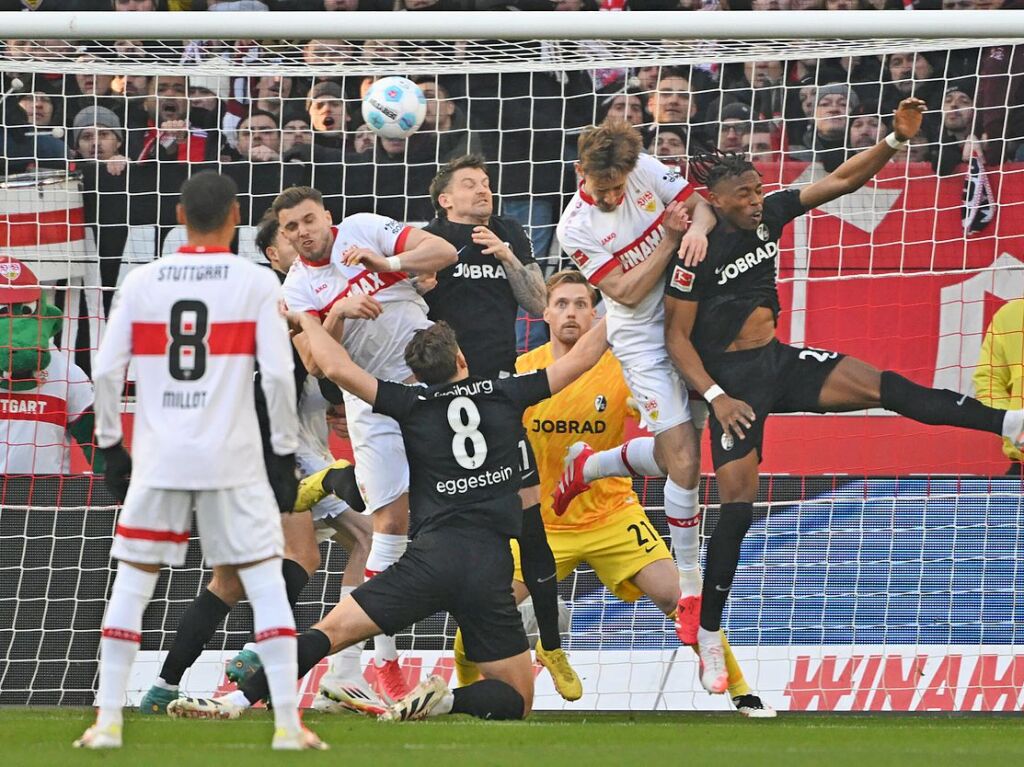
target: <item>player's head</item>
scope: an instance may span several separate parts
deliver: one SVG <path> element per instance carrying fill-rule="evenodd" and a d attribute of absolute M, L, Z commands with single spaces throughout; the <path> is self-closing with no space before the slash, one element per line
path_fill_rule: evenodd
<path fill-rule="evenodd" d="M 457 223 L 487 223 L 493 213 L 493 195 L 490 188 L 490 181 L 485 158 L 479 155 L 469 154 L 453 159 L 441 168 L 430 184 L 429 193 L 438 216 Z"/>
<path fill-rule="evenodd" d="M 176 209 L 178 223 L 185 226 L 190 237 L 194 235 L 208 236 L 218 234 L 226 238 L 225 245 L 233 239 L 234 232 L 241 219 L 237 197 L 238 191 L 236 183 L 228 176 L 211 171 L 204 171 L 189 178 L 181 187 L 180 199 Z"/>
<path fill-rule="evenodd" d="M 546 282 L 547 301 L 543 315 L 544 320 L 549 326 L 552 337 L 565 346 L 573 346 L 583 334 L 587 332 L 596 320 L 596 291 L 580 271 L 568 269 L 554 273 Z"/>
<path fill-rule="evenodd" d="M 738 229 L 755 230 L 761 223 L 764 196 L 761 175 L 745 155 L 716 152 L 692 157 L 689 164 L 690 177 L 708 187 L 708 200 L 720 215 Z"/>
<path fill-rule="evenodd" d="M 576 165 L 577 172 L 582 176 L 582 190 L 591 197 L 598 208 L 605 212 L 613 212 L 624 199 L 627 178 L 635 167 L 643 145 L 642 136 L 636 128 L 621 120 L 612 120 L 586 130 L 581 135 L 578 143 L 579 159 Z"/>
<path fill-rule="evenodd" d="M 282 191 L 274 201 L 271 209 L 277 218 L 281 233 L 288 239 L 299 256 L 308 261 L 321 262 L 328 260 L 333 239 L 331 229 L 332 222 L 330 212 L 324 208 L 322 196 L 317 189 L 306 186 L 293 186 Z"/>
<path fill-rule="evenodd" d="M 287 273 L 298 256 L 290 241 L 282 235 L 277 218 L 269 209 L 258 224 L 255 239 L 257 247 L 271 265 L 274 270 L 283 274 Z"/>
<path fill-rule="evenodd" d="M 465 358 L 458 345 L 455 332 L 447 323 L 440 321 L 426 328 L 417 330 L 407 345 L 404 354 L 404 360 L 419 381 L 428 385 L 440 384 L 467 377 L 468 369 Z"/>

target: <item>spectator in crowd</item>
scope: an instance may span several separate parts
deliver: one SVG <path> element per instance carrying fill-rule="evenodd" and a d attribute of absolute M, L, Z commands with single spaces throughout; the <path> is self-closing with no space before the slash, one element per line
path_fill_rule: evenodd
<path fill-rule="evenodd" d="M 753 123 L 750 136 L 749 151 L 750 159 L 755 162 L 763 163 L 778 162 L 779 154 L 776 150 L 776 132 L 773 128 L 772 124 L 766 121 Z"/>
<path fill-rule="evenodd" d="M 312 142 L 312 129 L 307 115 L 302 113 L 291 113 L 286 119 L 282 126 L 281 143 L 281 154 L 285 155 L 298 144 L 309 146 Z"/>
<path fill-rule="evenodd" d="M 621 81 L 616 83 L 610 93 L 601 97 L 596 106 L 595 124 L 599 124 L 607 120 L 622 120 L 635 127 L 643 125 L 650 122 L 650 118 L 644 107 L 644 100 L 640 93 L 628 87 L 623 87 Z"/>
<path fill-rule="evenodd" d="M 656 125 L 652 133 L 652 138 L 648 145 L 648 152 L 666 164 L 683 167 L 687 154 L 688 126 L 665 124 L 667 125 Z M 695 154 L 704 149 L 693 149 L 690 153 Z"/>
<path fill-rule="evenodd" d="M 372 174 L 373 182 L 374 212 L 402 221 L 422 222 L 430 220 L 433 212 L 428 193 L 429 186 L 437 168 L 437 164 L 431 156 L 419 163 L 410 158 L 411 137 L 406 139 L 393 139 L 377 136 L 372 156 L 373 166 Z"/>
<path fill-rule="evenodd" d="M 276 116 L 272 113 L 256 109 L 250 112 L 241 122 L 238 129 L 237 150 L 239 155 L 243 160 L 254 163 L 279 162 L 281 158 L 281 135 Z"/>
<path fill-rule="evenodd" d="M 983 152 L 983 142 L 974 134 L 975 115 L 973 81 L 960 81 L 952 83 L 947 87 L 943 99 L 941 130 L 935 157 L 935 168 L 940 175 L 948 175 L 954 172 L 959 164 L 968 162 L 975 151 Z"/>
<path fill-rule="evenodd" d="M 1001 163 L 1012 158 L 1017 146 L 1024 147 L 1024 70 L 1024 45 L 1002 45 L 982 48 L 979 66 L 978 88 L 975 101 L 978 134 L 986 138 L 986 160 L 991 164 Z M 989 6 L 997 8 L 1024 10 L 1024 0 L 1006 0 L 1002 3 L 990 1 Z"/>
<path fill-rule="evenodd" d="M 656 89 L 648 98 L 648 110 L 656 124 L 688 124 L 697 113 L 697 102 L 691 93 L 690 78 L 684 75 L 682 70 L 666 67 L 658 80 Z"/>
<path fill-rule="evenodd" d="M 722 110 L 718 134 L 718 149 L 723 152 L 746 153 L 750 150 L 751 116 L 751 110 L 742 103 L 733 103 L 725 106 Z"/>
<path fill-rule="evenodd" d="M 983 340 L 977 366 L 973 375 L 975 395 L 982 404 L 995 408 L 1007 410 L 1024 407 L 1024 299 L 1016 299 L 1008 302 L 994 314 Z M 1024 454 L 1009 441 L 1004 439 L 1003 452 L 1011 462 L 1007 474 L 1013 476 L 1024 476 Z"/>
<path fill-rule="evenodd" d="M 113 94 L 121 96 L 127 99 L 140 101 L 144 99 L 148 93 L 149 87 L 149 77 L 145 75 L 129 75 L 123 74 L 113 76 L 111 83 L 111 90 Z"/>
<path fill-rule="evenodd" d="M 376 134 L 368 123 L 364 123 L 355 130 L 353 138 L 353 149 L 355 154 L 360 155 L 366 154 L 372 152 L 377 138 Z"/>
<path fill-rule="evenodd" d="M 859 106 L 859 98 L 846 84 L 832 83 L 818 88 L 815 102 L 813 126 L 809 128 L 800 144 L 792 149 L 791 156 L 795 159 L 810 162 L 818 162 L 830 173 L 845 160 L 846 137 L 851 109 L 856 110 Z"/>
<path fill-rule="evenodd" d="M 79 158 L 86 160 L 95 160 L 105 163 L 107 171 L 112 175 L 120 175 L 127 166 L 128 161 L 124 154 L 124 132 L 119 118 L 113 111 L 101 106 L 83 108 L 76 116 L 73 125 L 73 146 Z"/>
<path fill-rule="evenodd" d="M 929 52 L 921 53 L 899 52 L 888 55 L 885 60 L 880 104 L 881 114 L 888 115 L 893 113 L 901 100 L 909 96 L 914 96 L 925 101 L 930 111 L 941 110 L 943 94 L 942 75 L 944 70 L 935 64 L 942 58 L 941 53 Z M 933 125 L 933 121 L 926 116 L 926 124 Z"/>
<path fill-rule="evenodd" d="M 722 94 L 721 99 L 723 104 L 737 102 L 750 108 L 755 119 L 772 119 L 781 108 L 782 101 L 781 86 L 785 70 L 783 62 L 777 60 L 767 61 L 732 63 L 723 66 L 720 84 Z M 715 117 L 713 109 L 710 116 Z"/>
<path fill-rule="evenodd" d="M 61 168 L 65 167 L 68 154 L 67 146 L 63 140 L 54 136 L 51 130 L 39 130 L 33 122 L 22 105 L 26 104 L 32 109 L 35 105 L 35 100 L 31 99 L 27 101 L 16 94 L 0 99 L 0 163 L 0 176 L 25 172 L 36 167 L 50 167 Z"/>
<path fill-rule="evenodd" d="M 313 144 L 318 147 L 341 151 L 345 150 L 345 132 L 349 119 L 343 98 L 342 86 L 334 82 L 328 81 L 318 83 L 311 88 L 307 101 L 307 110 L 313 133 Z"/>
<path fill-rule="evenodd" d="M 92 462 L 94 443 L 93 388 L 86 374 L 52 343 L 62 324 L 61 311 L 48 303 L 40 288 L 38 279 L 28 266 L 11 257 L 0 256 L 0 305 L 7 307 L 7 314 L 0 326 L 0 390 L 4 406 L 0 408 L 0 474 L 69 474 L 72 440 L 81 446 L 88 460 Z M 102 460 L 97 453 L 94 471 L 103 472 Z"/>
<path fill-rule="evenodd" d="M 75 84 L 78 95 L 96 98 L 104 98 L 113 97 L 117 95 L 113 88 L 114 74 L 100 74 L 91 72 L 89 73 L 78 73 L 74 74 Z M 99 60 L 93 56 L 82 56 L 77 59 L 78 64 L 99 64 Z"/>
<path fill-rule="evenodd" d="M 422 125 L 409 139 L 409 161 L 420 162 L 444 163 L 467 154 L 481 154 L 482 148 L 479 136 L 469 131 L 465 114 L 451 97 L 444 86 L 432 78 L 414 78 L 426 98 L 426 114 Z"/>
<path fill-rule="evenodd" d="M 922 129 L 919 133 L 910 139 L 907 144 L 894 155 L 890 162 L 900 164 L 907 162 L 914 163 L 932 163 L 934 155 L 933 139 L 929 131 Z"/>
<path fill-rule="evenodd" d="M 289 111 L 294 83 L 293 78 L 285 76 L 264 75 L 254 79 L 253 94 L 252 100 L 254 108 L 275 115 L 276 119 L 280 122 L 284 113 Z"/>
<path fill-rule="evenodd" d="M 190 75 L 188 79 L 188 97 L 191 108 L 197 108 L 214 115 L 218 114 L 224 107 L 230 95 L 230 78 L 219 76 L 202 76 Z"/>
<path fill-rule="evenodd" d="M 57 107 L 61 98 L 54 96 L 38 87 L 30 91 L 22 93 L 18 100 L 19 104 L 24 112 L 29 123 L 38 129 L 50 127 L 60 124 L 62 117 Z"/>
<path fill-rule="evenodd" d="M 881 138 L 882 123 L 877 111 L 877 106 L 870 104 L 862 104 L 855 110 L 850 122 L 847 146 L 848 144 L 849 149 L 858 151 L 875 146 Z"/>
<path fill-rule="evenodd" d="M 198 125 L 208 125 L 214 120 L 207 114 L 198 119 L 203 110 L 190 110 L 188 98 L 187 79 L 183 76 L 161 75 L 151 79 L 148 84 L 148 93 L 142 104 L 142 111 L 129 111 L 128 122 L 129 136 L 128 143 L 130 159 L 143 161 L 156 160 L 195 163 L 220 158 L 219 132 L 214 129 L 199 129 Z"/>

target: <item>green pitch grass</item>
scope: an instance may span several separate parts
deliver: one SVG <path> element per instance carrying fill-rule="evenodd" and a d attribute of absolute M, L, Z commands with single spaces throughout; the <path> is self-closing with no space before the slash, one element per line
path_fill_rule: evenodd
<path fill-rule="evenodd" d="M 843 767 L 1007 765 L 1024 765 L 1024 720 L 1019 716 L 995 716 L 783 714 L 776 720 L 752 721 L 724 714 L 538 714 L 521 723 L 489 723 L 457 716 L 416 723 L 386 724 L 352 715 L 305 715 L 305 722 L 333 747 L 326 753 L 274 753 L 268 748 L 273 728 L 268 714 L 261 712 L 233 722 L 181 721 L 128 714 L 122 750 L 87 752 L 71 749 L 71 743 L 93 721 L 93 711 L 84 709 L 0 708 L 0 763 L 14 767 L 65 767 L 83 764 L 134 767 L 251 767 L 299 763 L 350 767 L 433 766 L 596 767 L 601 764 L 628 767 L 772 767 Z"/>

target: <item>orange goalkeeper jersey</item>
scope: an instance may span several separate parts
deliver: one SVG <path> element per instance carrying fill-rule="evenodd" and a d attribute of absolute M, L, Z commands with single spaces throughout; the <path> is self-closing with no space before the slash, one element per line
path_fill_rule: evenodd
<path fill-rule="evenodd" d="M 633 416 L 626 402 L 630 394 L 618 361 L 610 350 L 605 353 L 596 366 L 561 392 L 525 411 L 523 421 L 532 448 L 535 454 L 540 477 L 542 511 L 545 527 L 554 530 L 583 529 L 596 527 L 607 522 L 611 516 L 639 503 L 629 477 L 612 477 L 593 482 L 590 491 L 576 498 L 562 517 L 555 516 L 552 506 L 552 495 L 563 470 L 563 460 L 568 446 L 582 440 L 598 451 L 614 447 L 624 441 L 626 419 Z M 554 362 L 549 343 L 518 357 L 516 366 L 518 373 L 546 367 Z"/>

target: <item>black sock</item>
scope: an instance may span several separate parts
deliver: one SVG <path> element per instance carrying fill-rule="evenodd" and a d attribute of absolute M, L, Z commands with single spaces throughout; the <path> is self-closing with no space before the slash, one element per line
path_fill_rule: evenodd
<path fill-rule="evenodd" d="M 300 679 L 307 673 L 322 659 L 330 653 L 331 643 L 327 636 L 322 632 L 314 628 L 300 634 L 297 638 L 298 678 Z M 247 699 L 254 704 L 269 697 L 269 687 L 264 670 L 262 668 L 242 686 L 241 690 Z"/>
<path fill-rule="evenodd" d="M 716 631 L 720 629 L 722 615 L 739 561 L 742 541 L 752 523 L 753 503 L 722 503 L 720 519 L 708 543 L 706 566 L 702 596 L 700 626 L 709 631 Z"/>
<path fill-rule="evenodd" d="M 282 559 L 282 572 L 285 582 L 289 605 L 294 608 L 303 589 L 308 582 L 310 576 L 306 571 L 298 562 L 288 559 Z"/>
<path fill-rule="evenodd" d="M 207 589 L 203 589 L 186 610 L 179 621 L 172 646 L 163 664 L 159 677 L 169 684 L 178 685 L 185 671 L 197 660 L 205 646 L 232 608 Z"/>
<path fill-rule="evenodd" d="M 495 679 L 485 679 L 470 685 L 453 690 L 454 700 L 451 714 L 462 713 L 483 719 L 498 720 L 514 720 L 523 719 L 525 703 L 519 692 L 506 683 Z"/>
<path fill-rule="evenodd" d="M 948 425 L 990 432 L 1001 436 L 1005 411 L 988 407 L 975 399 L 947 389 L 934 389 L 921 386 L 894 372 L 884 370 L 881 374 L 880 393 L 881 405 L 887 409 L 922 423 L 933 425 Z"/>
<path fill-rule="evenodd" d="M 524 509 L 522 532 L 519 539 L 521 569 L 527 587 L 531 595 L 538 626 L 541 643 L 545 651 L 561 648 L 558 621 L 557 584 L 555 561 L 546 537 L 542 518 L 540 504 Z"/>

